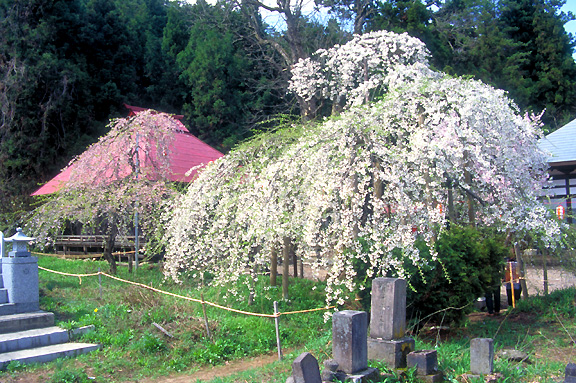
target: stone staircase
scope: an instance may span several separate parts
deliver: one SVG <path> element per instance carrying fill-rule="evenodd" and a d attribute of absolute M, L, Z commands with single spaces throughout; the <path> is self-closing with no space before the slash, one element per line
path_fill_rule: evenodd
<path fill-rule="evenodd" d="M 8 302 L 8 294 L 3 284 L 0 261 L 0 371 L 5 369 L 12 360 L 24 364 L 48 362 L 61 357 L 73 357 L 99 349 L 99 345 L 83 343 L 70 343 L 70 335 L 68 331 L 54 326 L 54 314 L 41 311 L 26 313 L 15 313 L 14 304 Z"/>

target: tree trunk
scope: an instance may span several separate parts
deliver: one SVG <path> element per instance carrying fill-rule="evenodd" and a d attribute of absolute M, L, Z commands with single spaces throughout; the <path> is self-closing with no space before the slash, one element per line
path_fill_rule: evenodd
<path fill-rule="evenodd" d="M 455 223 L 455 212 L 454 208 L 453 187 L 453 182 L 451 178 L 447 176 L 446 186 L 447 184 L 448 202 L 448 214 L 449 222 Z"/>
<path fill-rule="evenodd" d="M 290 254 L 291 240 L 287 237 L 283 237 L 283 266 L 282 283 L 283 299 L 287 300 L 288 298 L 289 272 L 290 258 Z"/>
<path fill-rule="evenodd" d="M 547 251 L 544 247 L 542 250 L 543 271 L 543 282 L 544 296 L 548 296 L 549 291 L 548 286 L 548 278 L 547 261 L 546 256 L 547 258 Z"/>
<path fill-rule="evenodd" d="M 298 258 L 296 252 L 296 247 L 294 246 L 290 246 L 290 249 L 291 257 L 293 261 L 293 272 L 294 278 L 298 278 Z"/>
<path fill-rule="evenodd" d="M 470 226 L 474 227 L 476 226 L 475 219 L 475 212 L 474 201 L 471 195 L 467 193 L 468 207 L 468 217 Z M 469 188 L 470 189 L 472 189 L 472 185 L 471 176 L 470 174 L 466 169 L 464 173 L 465 177 L 465 181 Z"/>
<path fill-rule="evenodd" d="M 277 284 L 277 277 L 278 257 L 277 248 L 272 248 L 271 251 L 271 256 L 270 277 L 270 285 L 272 286 L 276 286 Z"/>
<path fill-rule="evenodd" d="M 522 292 L 524 299 L 528 299 L 529 297 L 529 293 L 527 288 L 527 284 L 525 278 L 526 273 L 525 270 L 525 264 L 523 258 L 522 252 L 520 248 L 519 244 L 515 243 L 514 248 L 515 254 L 518 265 L 519 271 L 520 281 Z"/>
<path fill-rule="evenodd" d="M 111 225 L 108 232 L 105 242 L 104 251 L 104 257 L 110 266 L 110 273 L 114 276 L 117 272 L 117 266 L 116 261 L 112 253 L 113 253 L 115 242 L 116 237 L 118 233 L 118 229 L 116 225 Z"/>

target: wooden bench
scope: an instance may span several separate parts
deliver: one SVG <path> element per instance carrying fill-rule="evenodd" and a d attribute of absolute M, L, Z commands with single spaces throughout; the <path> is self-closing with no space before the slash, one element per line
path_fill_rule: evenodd
<path fill-rule="evenodd" d="M 61 235 L 56 237 L 55 246 L 55 253 L 68 256 L 101 257 L 104 250 L 106 235 Z M 118 236 L 116 239 L 113 251 L 122 251 L 135 252 L 135 236 Z M 139 238 L 140 244 L 144 244 L 144 238 L 140 236 Z M 141 254 L 139 258 L 143 258 Z"/>

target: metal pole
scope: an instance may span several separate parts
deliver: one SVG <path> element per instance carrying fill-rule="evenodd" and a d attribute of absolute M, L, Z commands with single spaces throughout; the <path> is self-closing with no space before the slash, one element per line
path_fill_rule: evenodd
<path fill-rule="evenodd" d="M 139 205 L 138 194 L 136 194 L 134 223 L 135 229 L 135 249 L 134 266 L 136 271 L 138 268 L 139 256 L 138 258 L 139 252 L 139 215 L 138 211 Z M 139 176 L 139 133 L 136 136 L 136 157 L 135 161 L 136 169 L 136 179 L 138 182 Z"/>
<path fill-rule="evenodd" d="M 275 316 L 275 325 L 277 342 L 278 356 L 278 360 L 281 361 L 282 359 L 282 355 L 280 338 L 279 329 L 279 316 Z M 274 314 L 278 315 L 278 302 L 274 300 Z"/>

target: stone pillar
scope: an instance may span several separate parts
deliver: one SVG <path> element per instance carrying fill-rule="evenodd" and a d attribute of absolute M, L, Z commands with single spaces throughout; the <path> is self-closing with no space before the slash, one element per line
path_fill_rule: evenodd
<path fill-rule="evenodd" d="M 333 356 L 342 371 L 349 374 L 367 369 L 367 312 L 346 310 L 334 313 L 333 318 Z"/>
<path fill-rule="evenodd" d="M 473 338 L 470 343 L 470 370 L 473 375 L 488 375 L 493 373 L 494 348 L 493 343 L 493 339 L 487 338 Z"/>
<path fill-rule="evenodd" d="M 403 338 L 406 330 L 406 281 L 402 279 L 390 278 L 375 278 L 372 284 L 371 307 L 370 337 L 388 340 Z"/>
<path fill-rule="evenodd" d="M 368 326 L 367 321 L 368 317 L 366 312 L 346 310 L 334 313 L 333 318 L 333 351 L 334 365 L 339 371 L 330 371 L 330 375 L 341 381 L 363 382 L 376 379 L 379 375 L 378 369 L 372 368 L 368 368 L 367 347 L 367 340 Z"/>
<path fill-rule="evenodd" d="M 406 328 L 406 283 L 404 279 L 390 278 L 375 278 L 372 283 L 371 310 L 370 335 L 368 339 L 368 358 L 372 360 L 379 360 L 385 363 L 389 368 L 403 368 L 407 367 L 406 358 L 409 353 L 415 350 L 415 343 L 414 339 L 404 336 Z"/>
<path fill-rule="evenodd" d="M 37 258 L 32 256 L 27 250 L 26 243 L 34 239 L 25 236 L 19 227 L 16 234 L 4 241 L 13 243 L 13 251 L 9 252 L 7 257 L 2 257 L 2 277 L 4 282 L 4 286 L 7 290 L 8 294 L 8 302 L 14 304 L 15 312 L 20 313 L 30 312 L 39 310 L 39 292 L 38 271 Z"/>

